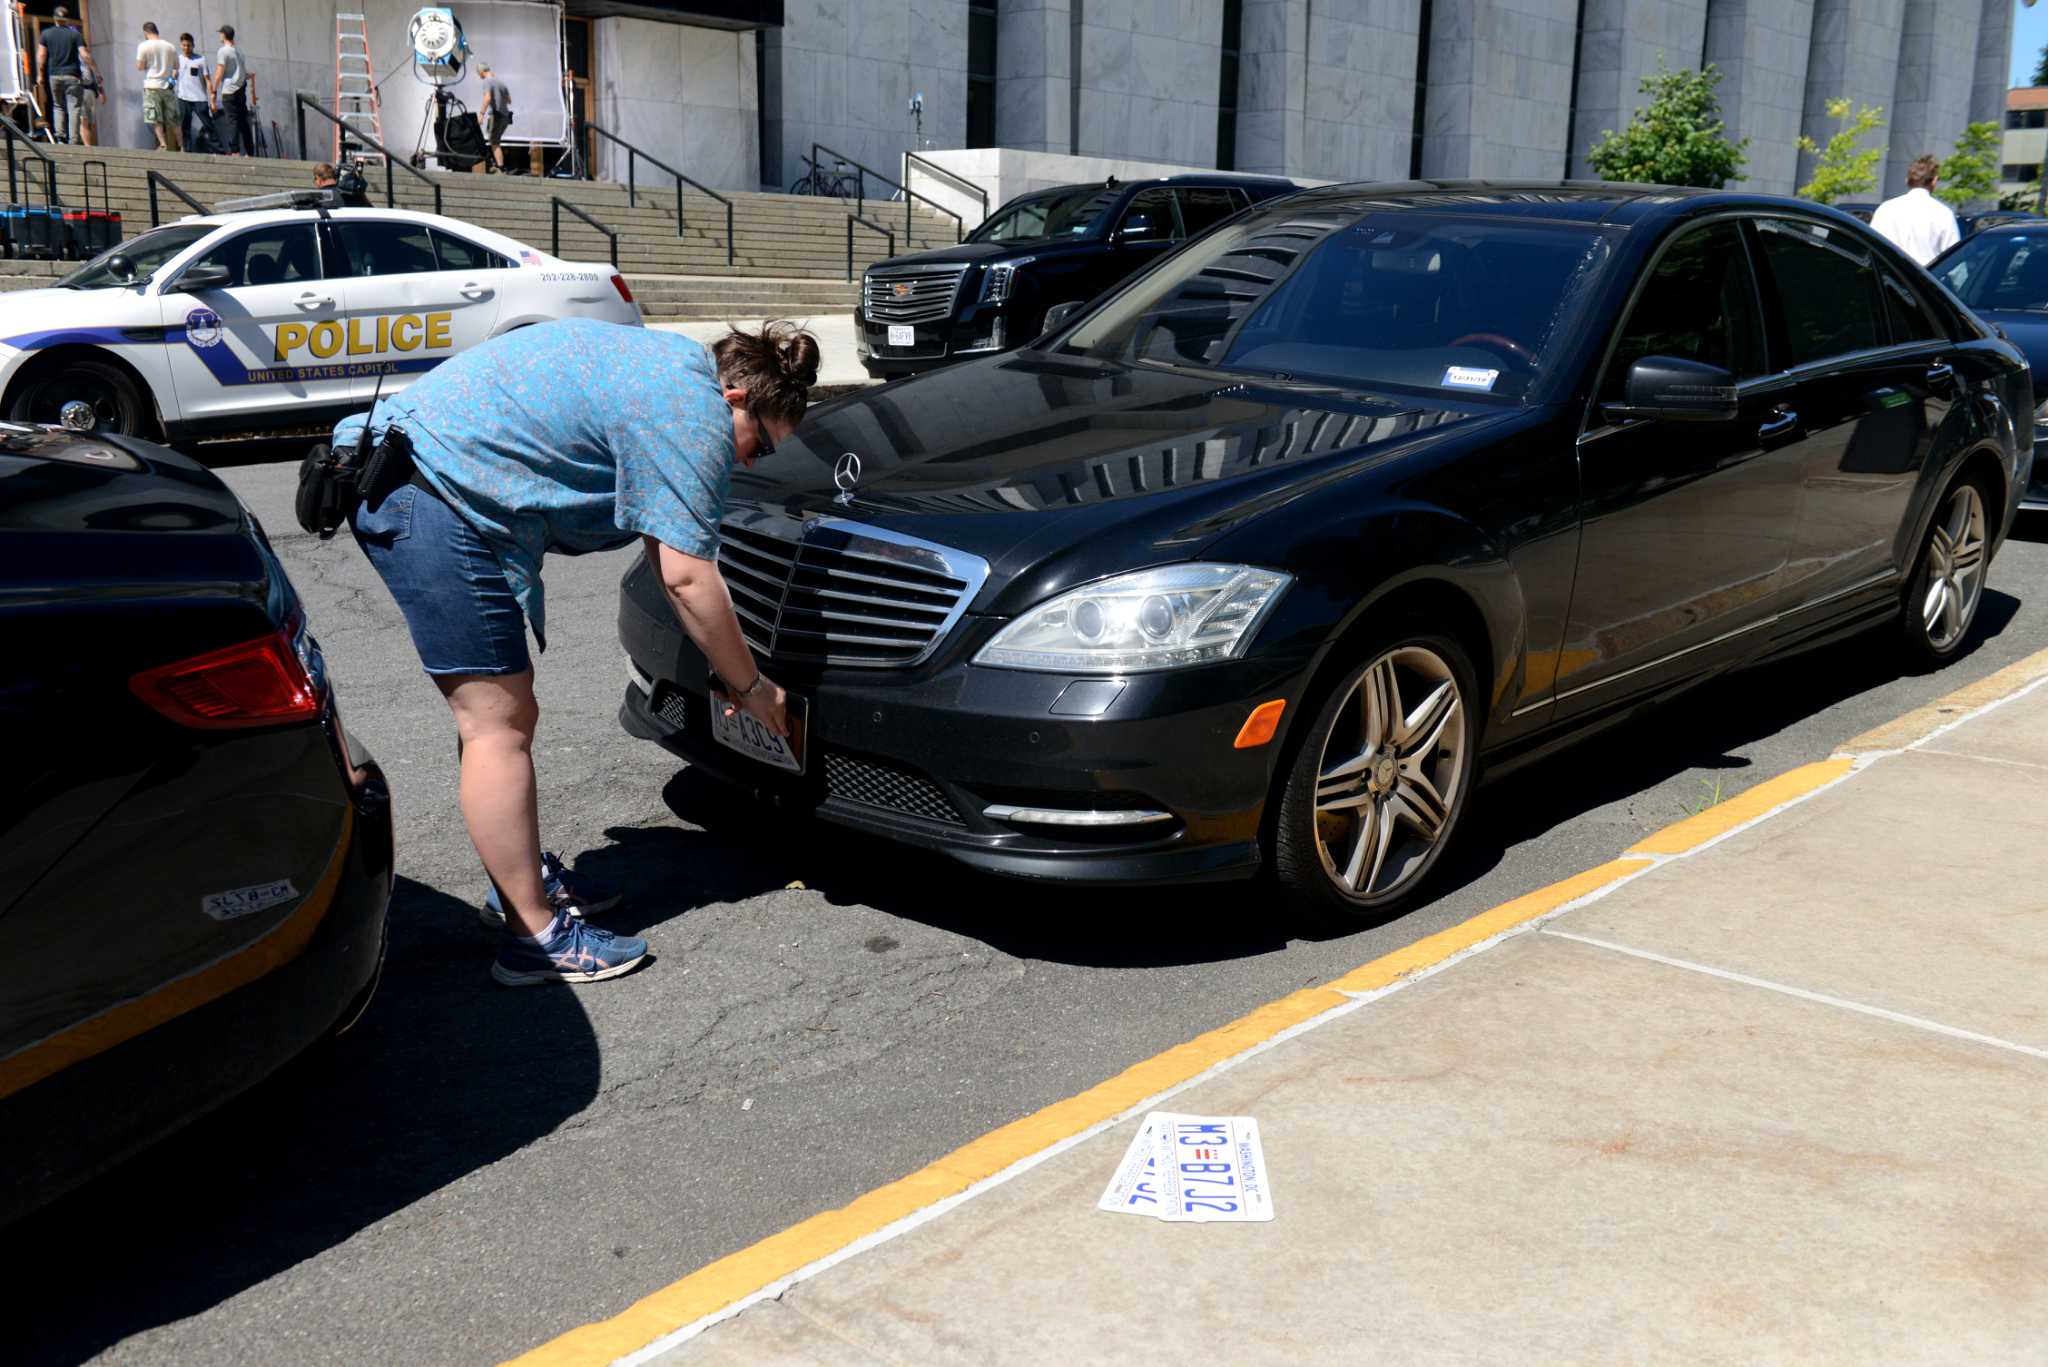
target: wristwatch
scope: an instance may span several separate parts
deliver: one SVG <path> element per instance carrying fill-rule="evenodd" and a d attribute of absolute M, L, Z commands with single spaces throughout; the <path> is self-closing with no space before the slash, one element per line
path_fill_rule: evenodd
<path fill-rule="evenodd" d="M 757 670 L 756 678 L 750 685 L 736 693 L 737 698 L 744 699 L 753 697 L 765 687 L 767 681 L 764 673 Z"/>

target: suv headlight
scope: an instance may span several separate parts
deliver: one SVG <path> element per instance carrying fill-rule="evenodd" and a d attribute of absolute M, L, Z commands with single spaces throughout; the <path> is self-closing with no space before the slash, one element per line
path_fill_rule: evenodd
<path fill-rule="evenodd" d="M 1117 576 L 1071 590 L 1035 607 L 1005 627 L 975 657 L 976 665 L 1079 674 L 1113 674 L 1167 669 L 1237 658 L 1248 647 L 1257 627 L 1293 578 L 1284 572 L 1242 565 L 1198 563 L 1163 567 Z"/>
<path fill-rule="evenodd" d="M 1013 261 L 999 263 L 989 266 L 984 272 L 979 295 L 980 303 L 1002 303 L 1008 300 L 1012 291 L 1015 273 L 1018 268 L 1029 264 L 1036 258 L 1027 256 Z"/>

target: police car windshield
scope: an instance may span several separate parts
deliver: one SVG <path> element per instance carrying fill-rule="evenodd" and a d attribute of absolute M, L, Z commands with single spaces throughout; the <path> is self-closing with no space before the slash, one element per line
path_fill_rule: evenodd
<path fill-rule="evenodd" d="M 171 225 L 144 234 L 103 253 L 57 283 L 59 287 L 71 289 L 100 289 L 137 286 L 147 282 L 160 267 L 189 247 L 217 230 L 218 225 Z M 116 272 L 113 263 L 118 256 L 126 263 L 126 269 Z"/>

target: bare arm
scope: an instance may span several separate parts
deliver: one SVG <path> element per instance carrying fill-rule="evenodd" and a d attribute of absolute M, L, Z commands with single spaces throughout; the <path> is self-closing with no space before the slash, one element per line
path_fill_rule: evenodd
<path fill-rule="evenodd" d="M 734 691 L 749 687 L 760 672 L 741 632 L 728 591 L 716 562 L 677 551 L 651 537 L 643 537 L 644 551 L 684 629 L 725 684 Z M 778 735 L 789 735 L 784 690 L 765 679 L 763 687 L 751 697 L 738 700 L 743 708 Z"/>

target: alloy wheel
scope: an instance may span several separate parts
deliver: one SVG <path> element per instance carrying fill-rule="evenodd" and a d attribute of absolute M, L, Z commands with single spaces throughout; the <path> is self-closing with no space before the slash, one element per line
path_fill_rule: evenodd
<path fill-rule="evenodd" d="M 1420 876 L 1443 837 L 1462 794 L 1468 771 L 1465 714 L 1455 672 L 1443 658 L 1422 645 L 1405 645 L 1381 654 L 1359 677 L 1329 732 L 1318 767 L 1314 818 L 1316 843 L 1324 870 L 1340 893 L 1351 899 L 1382 899 L 1402 890 Z"/>
<path fill-rule="evenodd" d="M 1963 482 L 1954 489 L 1930 533 L 1923 568 L 1919 606 L 1928 644 L 1937 652 L 1946 653 L 1962 639 L 1974 619 L 1984 584 L 1986 541 L 1984 500 L 1975 483 Z"/>

